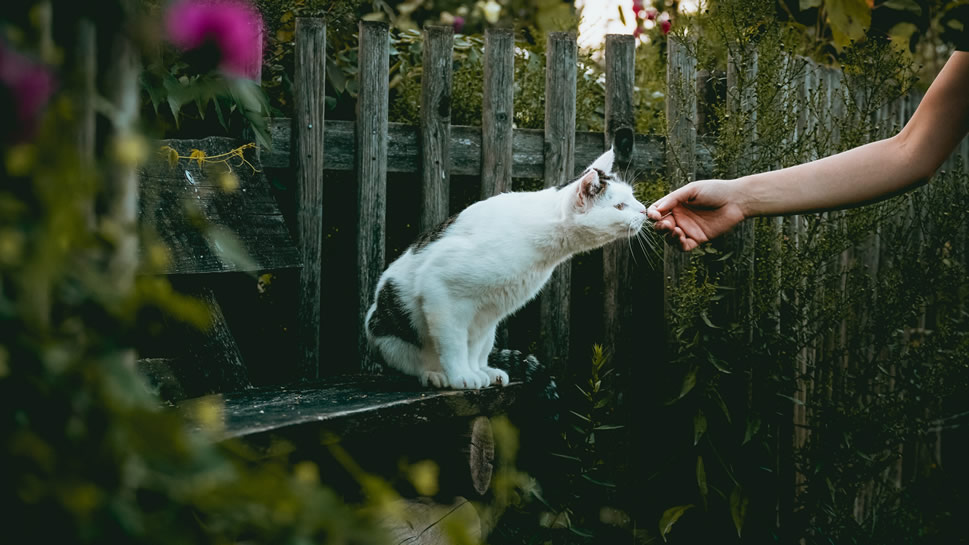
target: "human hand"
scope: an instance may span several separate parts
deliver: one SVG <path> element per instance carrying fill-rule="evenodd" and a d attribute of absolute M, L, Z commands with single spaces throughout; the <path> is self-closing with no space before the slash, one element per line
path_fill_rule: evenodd
<path fill-rule="evenodd" d="M 658 200 L 648 208 L 647 215 L 654 223 L 655 230 L 666 235 L 667 239 L 678 244 L 683 251 L 691 251 L 701 244 L 719 236 L 728 231 L 745 218 L 742 203 L 742 194 L 736 181 L 714 180 L 703 180 L 690 183 Z"/>

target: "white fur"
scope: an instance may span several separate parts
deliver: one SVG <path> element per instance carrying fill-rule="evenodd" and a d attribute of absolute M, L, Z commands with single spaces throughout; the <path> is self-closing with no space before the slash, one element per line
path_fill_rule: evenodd
<path fill-rule="evenodd" d="M 368 326 L 369 342 L 379 350 L 386 363 L 402 372 L 417 376 L 424 385 L 442 388 L 476 389 L 492 385 L 506 385 L 509 380 L 506 372 L 488 366 L 488 354 L 492 351 L 497 323 L 533 299 L 547 281 L 556 266 L 574 255 L 638 233 L 646 218 L 646 208 L 634 198 L 631 187 L 614 176 L 595 198 L 582 193 L 599 188 L 597 169 L 610 173 L 614 155 L 611 149 L 596 160 L 578 180 L 561 189 L 551 188 L 534 192 L 505 193 L 474 204 L 462 211 L 440 238 L 416 252 L 411 247 L 388 267 L 378 282 L 377 291 L 391 278 L 422 344 L 420 348 L 393 336 L 373 337 Z M 367 325 L 376 308 L 375 302 L 366 314 Z"/>

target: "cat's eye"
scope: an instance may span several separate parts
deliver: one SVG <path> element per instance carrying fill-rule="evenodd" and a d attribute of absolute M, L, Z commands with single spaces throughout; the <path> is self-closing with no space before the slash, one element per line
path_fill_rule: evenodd
<path fill-rule="evenodd" d="M 619 203 L 615 205 L 615 207 L 616 209 L 621 211 L 625 208 L 625 204 L 623 203 Z"/>

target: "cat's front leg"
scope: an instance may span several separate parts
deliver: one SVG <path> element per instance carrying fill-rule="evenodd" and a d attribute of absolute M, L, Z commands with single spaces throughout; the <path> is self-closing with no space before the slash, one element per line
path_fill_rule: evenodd
<path fill-rule="evenodd" d="M 451 388 L 458 389 L 479 389 L 488 385 L 486 376 L 470 366 L 468 343 L 468 329 L 465 324 L 470 322 L 471 309 L 463 309 L 456 305 L 434 305 L 428 301 L 425 305 L 425 315 L 427 319 L 429 335 L 434 341 L 440 358 L 440 366 Z"/>
<path fill-rule="evenodd" d="M 501 386 L 506 386 L 509 382 L 509 377 L 506 372 L 500 369 L 495 368 L 488 366 L 488 357 L 494 346 L 497 323 L 490 326 L 478 341 L 472 352 L 471 362 L 478 372 L 485 376 L 488 385 Z"/>

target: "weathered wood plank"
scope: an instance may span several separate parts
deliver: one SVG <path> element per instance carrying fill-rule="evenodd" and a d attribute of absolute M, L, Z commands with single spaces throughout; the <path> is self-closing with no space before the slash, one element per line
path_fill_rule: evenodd
<path fill-rule="evenodd" d="M 377 368 L 376 355 L 371 355 L 363 325 L 365 315 L 372 301 L 377 282 L 384 268 L 385 254 L 388 136 L 389 32 L 386 22 L 360 21 L 359 29 L 358 76 L 359 80 L 356 116 L 356 154 L 355 167 L 357 178 L 358 209 L 357 238 L 358 304 L 356 321 L 358 325 L 357 346 L 362 370 L 369 371 Z"/>
<path fill-rule="evenodd" d="M 632 35 L 609 34 L 606 38 L 605 60 L 606 66 L 605 124 L 604 139 L 606 148 L 612 147 L 615 154 L 614 171 L 625 172 L 632 159 L 635 140 L 635 118 L 633 102 L 635 67 L 635 42 Z M 622 343 L 622 325 L 631 322 L 632 308 L 632 271 L 628 241 L 622 240 L 602 247 L 603 277 L 603 344 L 613 352 L 614 361 L 623 361 L 626 347 Z"/>
<path fill-rule="evenodd" d="M 229 160 L 240 186 L 232 191 L 226 191 L 218 180 L 228 166 L 208 163 L 202 168 L 194 161 L 181 160 L 174 168 L 159 157 L 140 168 L 139 175 L 141 197 L 138 203 L 141 223 L 154 231 L 170 251 L 170 263 L 163 272 L 171 274 L 190 274 L 233 271 L 251 272 L 298 267 L 302 261 L 263 175 L 244 164 L 238 164 L 237 159 Z M 242 143 L 226 137 L 211 137 L 201 140 L 168 140 L 160 142 L 158 146 L 169 146 L 182 156 L 188 156 L 193 148 L 202 150 L 209 156 L 225 153 L 238 147 Z M 250 260 L 233 259 L 234 249 L 225 247 L 220 239 L 223 232 L 231 233 Z M 259 168 L 251 150 L 244 150 L 244 156 L 255 168 Z"/>
<path fill-rule="evenodd" d="M 444 221 L 449 216 L 450 152 L 450 119 L 452 83 L 453 26 L 429 26 L 424 29 L 423 42 L 422 86 L 420 109 L 420 131 L 422 195 L 422 202 L 419 228 L 421 232 L 427 231 Z"/>
<path fill-rule="evenodd" d="M 514 133 L 513 129 L 514 109 L 514 30 L 509 28 L 487 28 L 485 34 L 485 48 L 481 130 L 481 200 L 512 190 L 514 155 Z M 496 347 L 507 347 L 509 343 L 509 331 L 506 323 L 500 323 L 496 332 Z"/>
<path fill-rule="evenodd" d="M 671 190 L 679 188 L 694 180 L 696 175 L 696 127 L 695 123 L 697 108 L 695 90 L 697 59 L 690 54 L 691 44 L 684 42 L 680 37 L 674 37 L 668 41 L 666 112 L 667 120 L 666 165 Z M 688 256 L 668 244 L 664 250 L 664 311 L 668 316 L 671 308 L 670 297 L 678 282 L 679 277 L 688 262 Z"/>
<path fill-rule="evenodd" d="M 482 108 L 481 183 L 481 198 L 484 199 L 511 190 L 513 170 L 514 56 L 514 34 L 511 28 L 488 28 L 485 35 L 484 83 Z"/>
<path fill-rule="evenodd" d="M 554 187 L 566 182 L 575 174 L 574 162 L 575 138 L 577 50 L 575 33 L 550 32 L 547 41 L 544 152 L 544 187 Z M 571 261 L 566 261 L 555 270 L 540 296 L 540 306 L 542 362 L 553 369 L 564 370 L 569 355 L 570 333 Z"/>
<path fill-rule="evenodd" d="M 320 346 L 323 218 L 323 168 L 325 161 L 324 145 L 325 97 L 324 87 L 325 75 L 326 27 L 323 18 L 298 17 L 296 23 L 296 42 L 294 88 L 294 116 L 293 120 L 296 152 L 294 156 L 297 212 L 297 237 L 303 264 L 300 272 L 298 309 L 299 339 L 302 357 L 299 363 L 299 376 L 309 379 L 320 376 Z"/>
<path fill-rule="evenodd" d="M 451 125 L 449 160 L 451 174 L 464 175 L 477 175 L 482 172 L 484 147 L 481 127 Z M 544 174 L 544 131 L 533 129 L 514 129 L 512 135 L 512 177 L 541 179 Z M 419 127 L 398 123 L 388 123 L 388 137 L 387 172 L 419 173 Z M 355 167 L 356 145 L 355 141 L 356 125 L 353 121 L 329 120 L 325 122 L 325 147 L 327 151 L 324 168 L 330 171 L 353 171 Z M 285 168 L 290 166 L 291 154 L 290 148 L 291 122 L 288 118 L 276 118 L 269 123 L 274 146 L 272 150 L 263 150 L 261 157 L 262 165 L 269 168 Z M 665 164 L 665 147 L 662 139 L 649 138 L 643 135 L 636 135 L 630 171 L 653 172 L 663 169 Z M 589 164 L 603 152 L 603 133 L 582 131 L 575 133 L 575 163 L 580 169 Z M 712 159 L 709 148 L 698 150 L 698 167 L 706 172 L 712 172 Z"/>
<path fill-rule="evenodd" d="M 475 390 L 438 390 L 422 388 L 414 377 L 399 378 L 379 375 L 340 375 L 327 378 L 312 384 L 282 387 L 269 387 L 225 393 L 186 400 L 179 404 L 179 409 L 198 430 L 207 429 L 223 439 L 244 437 L 251 439 L 277 434 L 297 434 L 308 431 L 318 438 L 316 433 L 324 429 L 344 438 L 362 433 L 369 434 L 381 429 L 389 429 L 431 421 L 442 422 L 451 418 L 466 418 L 503 412 L 521 395 L 524 385 L 517 381 L 504 387 Z M 204 417 L 214 412 L 200 415 L 199 409 L 216 408 L 219 418 L 214 421 Z"/>

